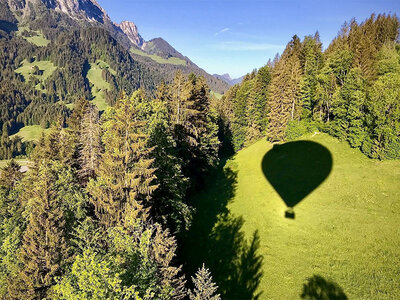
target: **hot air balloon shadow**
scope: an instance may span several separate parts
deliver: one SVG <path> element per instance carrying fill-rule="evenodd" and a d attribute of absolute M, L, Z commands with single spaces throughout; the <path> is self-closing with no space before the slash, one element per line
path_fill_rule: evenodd
<path fill-rule="evenodd" d="M 265 154 L 262 161 L 262 169 L 265 176 L 283 200 L 288 208 L 285 212 L 285 217 L 295 219 L 294 207 L 315 189 L 327 178 L 331 171 L 333 162 L 331 152 L 326 148 L 318 143 L 310 141 L 295 141 L 279 145 L 275 145 L 272 149 Z"/>

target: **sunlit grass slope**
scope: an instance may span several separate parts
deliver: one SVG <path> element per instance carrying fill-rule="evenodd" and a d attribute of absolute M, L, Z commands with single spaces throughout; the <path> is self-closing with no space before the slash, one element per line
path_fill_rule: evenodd
<path fill-rule="evenodd" d="M 49 40 L 45 38 L 41 31 L 34 31 L 30 30 L 28 26 L 20 26 L 18 29 L 17 34 L 21 36 L 29 42 L 35 45 L 40 47 L 47 46 L 50 42 Z M 23 36 L 22 32 L 26 31 L 30 32 L 32 36 Z"/>
<path fill-rule="evenodd" d="M 115 75 L 116 73 L 108 64 L 101 60 L 97 60 L 96 63 L 90 63 L 90 69 L 88 70 L 87 77 L 90 83 L 93 84 L 92 91 L 93 100 L 92 101 L 97 107 L 100 111 L 105 110 L 108 106 L 105 100 L 104 91 L 112 89 L 109 83 L 103 79 L 102 74 L 102 69 L 108 69 L 111 74 Z"/>
<path fill-rule="evenodd" d="M 192 270 L 202 261 L 210 268 L 226 299 L 244 298 L 253 299 L 259 294 L 259 299 L 300 299 L 306 279 L 319 274 L 327 283 L 323 288 L 329 288 L 329 283 L 341 289 L 349 299 L 398 299 L 400 295 L 400 212 L 400 161 L 378 161 L 369 159 L 355 149 L 325 134 L 308 135 L 303 138 L 320 144 L 330 151 L 333 161 L 332 170 L 326 180 L 294 207 L 295 219 L 285 218 L 286 205 L 265 177 L 261 166 L 264 155 L 272 148 L 271 144 L 262 140 L 241 151 L 226 164 L 224 177 L 220 170 L 206 185 L 204 192 L 196 197 L 197 212 L 188 242 L 184 244 L 183 251 L 186 259 L 191 259 L 185 270 Z M 234 291 L 238 286 L 247 293 Z M 296 176 L 308 176 L 298 170 Z"/>
<path fill-rule="evenodd" d="M 164 64 L 181 65 L 185 65 L 188 63 L 184 60 L 176 57 L 170 57 L 167 59 L 166 59 L 154 54 L 149 54 L 142 51 L 138 49 L 132 48 L 131 49 L 130 51 L 134 54 L 147 57 L 160 64 Z"/>
<path fill-rule="evenodd" d="M 50 61 L 39 61 L 35 60 L 31 63 L 26 60 L 23 60 L 21 65 L 17 70 L 16 68 L 15 72 L 22 75 L 26 81 L 30 80 L 31 75 L 32 76 L 39 80 L 41 82 L 35 86 L 36 89 L 41 90 L 40 85 L 42 83 L 50 76 L 51 76 L 56 69 L 55 65 Z M 35 74 L 34 67 L 37 66 L 40 72 L 40 74 Z"/>
<path fill-rule="evenodd" d="M 45 129 L 39 125 L 32 125 L 30 126 L 26 126 L 21 128 L 15 135 L 16 137 L 17 135 L 21 137 L 22 137 L 23 141 L 38 141 L 41 136 L 43 132 L 46 133 L 50 130 L 49 129 Z M 14 135 L 13 136 L 10 137 L 13 137 Z"/>

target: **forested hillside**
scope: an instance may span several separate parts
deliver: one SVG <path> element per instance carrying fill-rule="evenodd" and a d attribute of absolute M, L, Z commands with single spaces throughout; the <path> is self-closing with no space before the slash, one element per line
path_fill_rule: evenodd
<path fill-rule="evenodd" d="M 162 81 L 170 82 L 177 71 L 181 70 L 186 74 L 193 72 L 206 76 L 212 89 L 220 93 L 227 89 L 226 83 L 211 76 L 192 63 L 184 65 L 163 64 L 144 57 L 132 54 L 130 50 L 135 47 L 121 29 L 113 23 L 101 8 L 90 1 L 75 11 L 63 7 L 61 2 L 50 3 L 39 1 L 26 1 L 2 0 L 0 4 L 0 61 L 3 69 L 0 74 L 1 92 L 0 128 L 2 137 L 0 143 L 0 159 L 8 159 L 15 156 L 29 154 L 32 144 L 28 142 L 24 142 L 16 136 L 10 139 L 9 137 L 25 126 L 40 125 L 45 129 L 61 118 L 65 121 L 73 108 L 74 103 L 80 99 L 92 100 L 102 110 L 109 105 L 114 105 L 122 91 L 129 94 L 141 87 L 149 95 L 153 95 L 157 87 Z M 61 5 L 62 11 L 53 9 Z"/>
<path fill-rule="evenodd" d="M 153 99 L 148 98 L 142 90 L 135 91 L 131 96 L 123 95 L 113 107 L 108 107 L 100 119 L 98 109 L 85 99 L 76 103 L 74 111 L 67 119 L 67 128 L 59 121 L 46 136 L 42 136 L 31 156 L 31 169 L 25 177 L 19 171 L 20 167 L 13 161 L 6 166 L 0 176 L 1 193 L 0 210 L 1 231 L 0 236 L 1 248 L 0 295 L 1 299 L 102 299 L 182 299 L 188 295 L 183 274 L 175 262 L 177 244 L 172 234 L 182 233 L 189 227 L 192 214 L 192 209 L 187 197 L 188 190 L 197 188 L 206 171 L 217 164 L 219 143 L 216 112 L 210 106 L 208 88 L 203 78 L 190 75 L 187 79 L 179 72 L 171 85 L 161 85 Z M 194 297 L 201 295 L 204 282 L 212 295 L 216 291 L 206 268 L 199 266 L 199 272 L 194 280 L 199 289 L 189 293 Z"/>
<path fill-rule="evenodd" d="M 400 157 L 400 46 L 398 42 L 399 20 L 395 15 L 373 15 L 359 25 L 355 20 L 345 23 L 332 43 L 323 51 L 318 32 L 303 39 L 294 36 L 282 54 L 259 70 L 246 76 L 242 84 L 232 87 L 223 98 L 219 108 L 224 121 L 225 132 L 232 137 L 232 143 L 235 151 L 267 134 L 269 141 L 279 142 L 296 138 L 308 132 L 323 131 L 348 142 L 353 147 L 358 148 L 369 157 L 383 159 L 394 159 Z"/>

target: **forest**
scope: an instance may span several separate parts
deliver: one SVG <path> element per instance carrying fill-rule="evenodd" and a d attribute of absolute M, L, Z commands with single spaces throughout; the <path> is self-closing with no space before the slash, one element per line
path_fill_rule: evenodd
<path fill-rule="evenodd" d="M 233 86 L 219 99 L 213 95 L 204 77 L 193 74 L 187 75 L 178 70 L 173 80 L 165 82 L 152 70 L 135 61 L 113 37 L 102 28 L 90 28 L 63 32 L 46 47 L 35 47 L 23 38 L 2 32 L 0 59 L 0 90 L 1 159 L 9 159 L 19 156 L 29 156 L 29 172 L 21 173 L 19 164 L 12 159 L 2 170 L 0 179 L 0 299 L 256 299 L 257 277 L 247 296 L 241 291 L 228 290 L 202 261 L 193 270 L 180 248 L 186 243 L 197 212 L 194 199 L 204 188 L 210 175 L 238 151 L 263 139 L 277 145 L 294 140 L 308 133 L 322 132 L 347 143 L 367 157 L 378 161 L 400 159 L 400 68 L 399 19 L 394 15 L 379 14 L 359 23 L 354 20 L 344 24 L 331 44 L 324 51 L 318 32 L 300 39 L 295 34 L 281 54 L 261 68 L 246 75 L 242 83 Z M 105 96 L 108 107 L 102 112 L 91 101 L 93 86 L 87 80 L 88 65 L 104 60 L 117 74 L 104 69 L 101 76 L 111 87 Z M 25 60 L 29 62 L 51 60 L 57 70 L 41 83 L 36 77 L 26 78 L 14 71 Z M 9 138 L 21 126 L 38 124 L 51 129 L 36 142 L 22 142 L 21 138 Z M 255 232 L 251 246 L 243 246 L 243 261 L 254 252 L 259 239 Z M 66 103 L 74 103 L 74 109 L 67 108 Z M 261 262 L 256 257 L 255 266 Z"/>

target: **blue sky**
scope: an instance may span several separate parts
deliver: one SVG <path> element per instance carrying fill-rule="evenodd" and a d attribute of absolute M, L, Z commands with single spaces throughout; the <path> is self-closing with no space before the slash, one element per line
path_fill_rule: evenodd
<path fill-rule="evenodd" d="M 209 73 L 228 73 L 235 78 L 243 75 L 254 69 L 262 66 L 278 52 L 282 52 L 285 46 L 295 33 L 302 38 L 306 35 L 313 34 L 318 30 L 325 48 L 335 36 L 342 24 L 354 17 L 358 21 L 362 21 L 373 13 L 395 13 L 400 16 L 400 0 L 333 1 L 315 0 L 288 1 L 270 0 L 159 0 L 98 0 L 99 4 L 107 11 L 112 20 L 118 23 L 124 20 L 133 21 L 138 27 L 140 33 L 146 41 L 156 37 L 162 37 L 180 52 Z"/>

